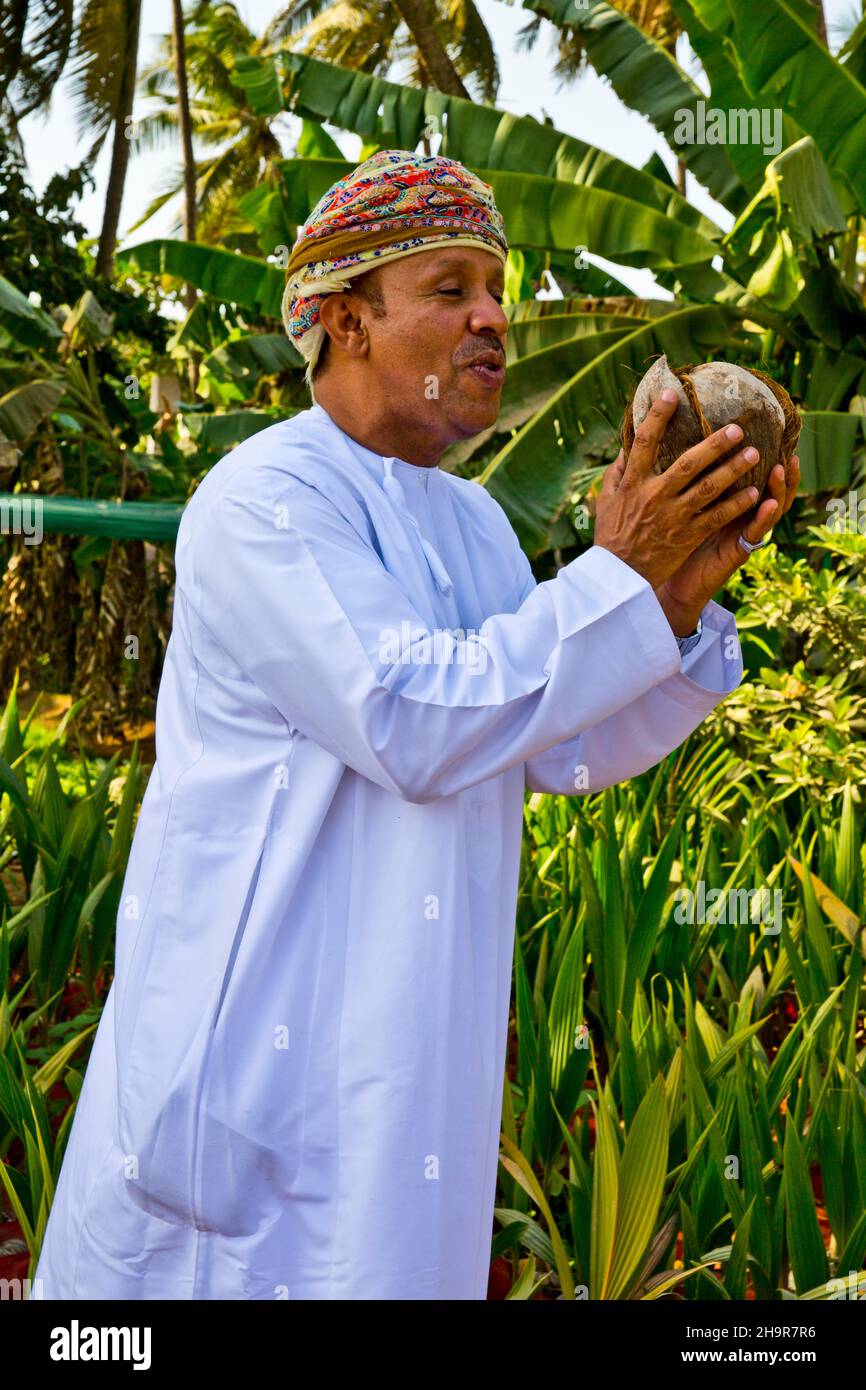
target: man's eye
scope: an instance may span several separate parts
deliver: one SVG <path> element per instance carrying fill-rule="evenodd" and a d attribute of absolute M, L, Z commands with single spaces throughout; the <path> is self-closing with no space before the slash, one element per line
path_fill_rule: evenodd
<path fill-rule="evenodd" d="M 463 291 L 458 287 L 441 288 L 438 293 L 449 295 L 458 295 Z"/>

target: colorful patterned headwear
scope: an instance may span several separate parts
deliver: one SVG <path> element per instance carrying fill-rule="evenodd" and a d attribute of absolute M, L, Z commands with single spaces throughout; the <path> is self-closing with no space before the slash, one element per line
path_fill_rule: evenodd
<path fill-rule="evenodd" d="M 298 236 L 289 259 L 282 308 L 283 323 L 293 343 L 307 361 L 306 380 L 309 385 L 326 334 L 318 314 L 325 295 L 345 290 L 352 280 L 377 265 L 443 245 L 483 246 L 505 262 L 508 250 L 503 223 L 490 187 L 458 162 L 444 157 L 418 155 L 406 150 L 379 151 L 331 187 L 315 207 Z"/>

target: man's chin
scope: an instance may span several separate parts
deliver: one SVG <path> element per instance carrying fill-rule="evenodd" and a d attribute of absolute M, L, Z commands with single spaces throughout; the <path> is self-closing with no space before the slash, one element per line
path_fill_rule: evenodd
<path fill-rule="evenodd" d="M 501 389 L 496 391 L 486 390 L 481 395 L 476 391 L 468 391 L 464 389 L 459 392 L 449 413 L 450 418 L 454 426 L 459 429 L 462 437 L 467 438 L 495 425 L 500 412 Z"/>

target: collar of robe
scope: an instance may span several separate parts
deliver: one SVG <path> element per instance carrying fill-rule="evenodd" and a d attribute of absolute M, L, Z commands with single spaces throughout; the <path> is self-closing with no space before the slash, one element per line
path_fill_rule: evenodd
<path fill-rule="evenodd" d="M 383 490 L 395 504 L 402 516 L 408 520 L 413 528 L 427 559 L 433 579 L 441 593 L 450 594 L 453 589 L 453 583 L 445 565 L 435 546 L 422 534 L 417 520 L 407 506 L 405 494 L 402 485 L 393 472 L 395 457 L 383 457 Z"/>

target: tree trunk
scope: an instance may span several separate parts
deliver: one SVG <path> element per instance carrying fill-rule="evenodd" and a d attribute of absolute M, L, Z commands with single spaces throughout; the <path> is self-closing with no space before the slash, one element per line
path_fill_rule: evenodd
<path fill-rule="evenodd" d="M 192 133 L 186 63 L 184 22 L 182 0 L 173 0 L 174 61 L 178 102 L 179 127 L 183 157 L 184 181 L 184 239 L 193 243 L 196 236 L 196 174 L 192 138 Z M 195 395 L 198 379 L 198 355 L 191 351 L 188 367 L 190 389 Z M 188 283 L 184 290 L 184 302 L 188 311 L 194 307 L 197 297 L 196 288 Z"/>
<path fill-rule="evenodd" d="M 394 0 L 394 4 L 411 34 L 434 85 L 443 93 L 472 100 L 439 37 L 437 30 L 430 16 L 429 0 Z"/>
<path fill-rule="evenodd" d="M 677 188 L 679 193 L 684 197 L 686 196 L 686 181 L 687 167 L 684 161 L 680 159 L 677 162 Z"/>
<path fill-rule="evenodd" d="M 96 274 L 103 278 L 110 278 L 113 272 L 114 250 L 116 244 L 124 187 L 129 159 L 130 132 L 127 127 L 132 112 L 136 78 L 141 6 L 139 0 L 128 0 L 126 58 L 118 108 L 115 118 L 112 154 L 103 220 L 96 259 Z"/>
<path fill-rule="evenodd" d="M 817 11 L 817 26 L 816 30 L 817 36 L 825 48 L 829 48 L 826 22 L 823 4 L 823 0 L 811 0 Z"/>
<path fill-rule="evenodd" d="M 196 233 L 196 176 L 193 149 L 189 97 L 186 68 L 184 20 L 181 0 L 173 0 L 174 56 L 178 101 L 179 126 L 183 156 L 184 180 L 184 239 L 194 242 Z"/>

